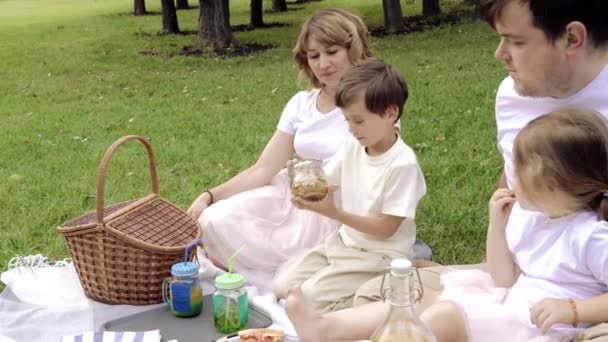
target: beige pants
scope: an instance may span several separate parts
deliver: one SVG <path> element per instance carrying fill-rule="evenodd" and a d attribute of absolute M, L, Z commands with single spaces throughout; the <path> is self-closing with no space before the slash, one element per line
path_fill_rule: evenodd
<path fill-rule="evenodd" d="M 345 246 L 338 232 L 335 232 L 328 237 L 324 243 L 316 247 L 277 275 L 274 280 L 274 290 L 277 296 L 281 298 L 285 297 L 289 288 L 293 286 L 301 285 L 304 295 L 311 303 L 314 309 L 320 313 L 338 310 L 352 306 L 354 295 L 358 288 L 367 281 L 384 273 L 391 260 L 386 256 L 368 251 Z"/>
<path fill-rule="evenodd" d="M 421 268 L 418 270 L 422 284 L 425 290 L 430 290 L 436 292 L 442 291 L 442 286 L 440 280 L 441 274 L 448 271 L 460 269 L 484 269 L 485 264 L 472 264 L 470 265 L 460 265 L 444 266 Z M 382 275 L 368 281 L 361 286 L 356 292 L 353 305 L 358 306 L 382 300 L 380 289 L 382 279 Z M 416 289 L 419 289 L 418 281 L 414 278 L 414 285 Z M 388 286 L 388 278 L 384 286 Z"/>

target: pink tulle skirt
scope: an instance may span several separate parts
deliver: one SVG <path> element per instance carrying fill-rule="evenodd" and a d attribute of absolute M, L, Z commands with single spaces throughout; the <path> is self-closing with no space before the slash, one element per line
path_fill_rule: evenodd
<path fill-rule="evenodd" d="M 472 269 L 470 270 L 458 270 L 442 274 L 441 279 L 444 289 L 439 299 L 455 302 L 461 308 L 470 342 L 519 342 L 529 341 L 540 342 L 557 341 L 562 342 L 571 341 L 572 336 L 567 336 L 552 334 L 543 335 L 540 330 L 529 322 L 529 313 L 528 308 L 514 309 L 502 305 L 509 289 L 496 287 L 489 273 L 480 270 Z"/>
<path fill-rule="evenodd" d="M 212 205 L 203 212 L 198 221 L 203 229 L 203 241 L 205 252 L 210 259 L 224 267 L 228 265 L 228 259 L 241 245 L 246 246 L 233 263 L 233 269 L 243 275 L 248 282 L 262 289 L 270 290 L 275 272 L 283 264 L 322 242 L 328 235 L 339 227 L 340 223 L 313 212 L 296 208 L 291 204 L 288 178 L 284 169 L 272 179 L 271 184 L 235 195 Z"/>

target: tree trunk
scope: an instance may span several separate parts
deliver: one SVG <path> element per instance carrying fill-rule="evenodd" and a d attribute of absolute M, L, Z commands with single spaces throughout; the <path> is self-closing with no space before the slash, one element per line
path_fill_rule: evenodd
<path fill-rule="evenodd" d="M 200 11 L 199 20 L 199 31 L 198 35 L 199 45 L 202 47 L 212 46 L 221 47 L 225 47 L 234 43 L 234 41 L 230 27 L 229 0 L 199 0 Z"/>
<path fill-rule="evenodd" d="M 399 32 L 403 30 L 403 18 L 400 0 L 383 0 L 384 23 L 386 32 L 390 33 L 394 33 Z"/>
<path fill-rule="evenodd" d="M 439 15 L 441 12 L 439 1 L 440 0 L 423 0 L 423 16 L 430 16 Z"/>
<path fill-rule="evenodd" d="M 176 8 L 179 9 L 189 9 L 190 7 L 188 1 L 189 0 L 176 0 Z"/>
<path fill-rule="evenodd" d="M 250 0 L 250 26 L 255 28 L 262 27 L 264 26 L 263 17 L 263 15 L 262 0 Z"/>
<path fill-rule="evenodd" d="M 134 15 L 137 16 L 146 15 L 147 13 L 145 5 L 145 0 L 134 0 Z"/>
<path fill-rule="evenodd" d="M 161 0 L 162 16 L 162 33 L 167 34 L 176 34 L 180 33 L 178 23 L 177 14 L 174 2 L 174 0 Z"/>
<path fill-rule="evenodd" d="M 275 12 L 284 12 L 288 10 L 287 7 L 286 0 L 273 0 L 272 5 L 272 11 Z"/>

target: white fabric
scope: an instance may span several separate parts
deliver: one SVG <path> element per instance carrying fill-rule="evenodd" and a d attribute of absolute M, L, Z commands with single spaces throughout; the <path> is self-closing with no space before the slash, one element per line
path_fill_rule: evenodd
<path fill-rule="evenodd" d="M 40 305 L 24 302 L 14 295 L 12 287 L 8 286 L 0 295 L 0 342 L 12 342 L 11 340 L 19 342 L 57 342 L 64 336 L 77 335 L 92 331 L 101 331 L 103 326 L 106 322 L 155 308 L 163 304 L 142 306 L 120 305 L 109 305 L 93 301 L 87 298 L 87 304 L 79 307 Z M 285 312 L 283 302 L 279 303 L 272 294 L 260 292 L 254 287 L 247 287 L 250 302 L 268 315 L 273 321 L 271 328 L 282 329 L 286 334 L 284 342 L 293 342 L 298 341 L 294 330 Z M 34 291 L 44 291 L 44 287 L 52 283 L 62 283 L 70 288 L 79 286 L 74 267 L 64 268 L 65 272 L 51 272 L 44 283 L 38 282 L 36 286 L 29 288 Z M 224 272 L 212 266 L 208 260 L 204 259 L 201 262 L 201 279 L 204 293 L 209 294 L 214 292 L 213 280 L 216 276 Z M 70 284 L 59 277 L 65 277 L 76 284 Z M 13 284 L 20 284 L 18 278 Z"/>
<path fill-rule="evenodd" d="M 337 108 L 327 113 L 321 113 L 317 108 L 317 100 L 319 93 L 319 89 L 315 89 L 310 91 L 301 91 L 292 97 L 285 107 L 278 124 L 277 129 L 294 137 L 294 149 L 296 154 L 303 159 L 312 159 L 319 160 L 325 163 L 331 158 L 344 143 L 348 133 L 348 126 L 344 118 L 341 110 Z"/>
<path fill-rule="evenodd" d="M 78 307 L 69 307 L 43 306 L 19 301 L 7 287 L 0 297 L 0 335 L 4 335 L 20 342 L 24 341 L 31 342 L 57 342 L 61 336 L 69 334 L 77 334 L 94 329 L 94 316 L 92 307 L 88 306 Z"/>
<path fill-rule="evenodd" d="M 330 183 L 340 187 L 342 199 L 342 208 L 347 212 L 364 216 L 376 216 L 382 214 L 397 216 L 405 218 L 395 233 L 389 239 L 379 239 L 344 225 L 341 226 L 339 232 L 346 246 L 379 253 L 394 259 L 402 257 L 412 258 L 416 232 L 416 226 L 414 222 L 416 208 L 420 200 L 426 191 L 425 181 L 413 150 L 399 137 L 390 149 L 381 155 L 377 156 L 369 156 L 361 144 L 351 136 L 347 141 L 342 151 L 337 154 L 328 164 L 326 168 L 327 177 Z"/>
<path fill-rule="evenodd" d="M 153 331 L 139 332 L 112 332 L 108 331 L 102 332 L 85 332 L 87 333 L 71 336 L 63 336 L 59 342 L 98 342 L 96 341 L 105 342 L 160 342 L 161 337 L 158 329 Z"/>
<path fill-rule="evenodd" d="M 564 99 L 546 98 L 537 98 L 521 96 L 515 92 L 513 79 L 509 77 L 503 80 L 497 92 L 496 103 L 497 145 L 503 157 L 505 174 L 509 185 L 513 185 L 514 174 L 513 157 L 512 153 L 514 140 L 519 131 L 530 121 L 540 116 L 560 108 L 571 107 L 587 108 L 601 113 L 608 118 L 608 64 L 595 79 L 583 89 L 573 96 Z"/>
<path fill-rule="evenodd" d="M 88 301 L 80 284 L 73 265 L 71 264 L 62 267 L 26 267 L 22 266 L 10 269 L 0 275 L 0 280 L 5 284 L 12 289 L 13 293 L 22 301 L 34 304 L 50 306 L 58 306 L 79 307 L 88 305 Z"/>
<path fill-rule="evenodd" d="M 510 290 L 505 300 L 505 306 L 515 309 L 529 320 L 529 308 L 544 298 L 565 298 L 582 299 L 597 296 L 608 292 L 608 222 L 599 220 L 595 212 L 582 212 L 554 219 L 539 215 L 527 215 L 516 202 L 506 228 L 507 242 L 510 250 L 523 273 Z M 568 334 L 577 331 L 566 325 L 560 325 L 555 328 Z"/>

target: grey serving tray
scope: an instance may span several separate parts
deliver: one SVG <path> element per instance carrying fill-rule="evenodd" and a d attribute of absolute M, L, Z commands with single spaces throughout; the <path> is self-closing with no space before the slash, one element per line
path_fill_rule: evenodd
<path fill-rule="evenodd" d="M 162 336 L 161 342 L 164 342 L 176 339 L 180 342 L 210 342 L 214 341 L 226 335 L 217 331 L 214 326 L 212 311 L 212 295 L 207 295 L 203 297 L 203 309 L 199 316 L 188 318 L 181 318 L 173 316 L 167 304 L 153 309 L 107 322 L 103 326 L 104 330 L 111 331 L 146 331 L 159 329 Z M 264 328 L 272 325 L 272 320 L 267 316 L 250 304 L 249 307 L 249 318 L 247 328 Z"/>

